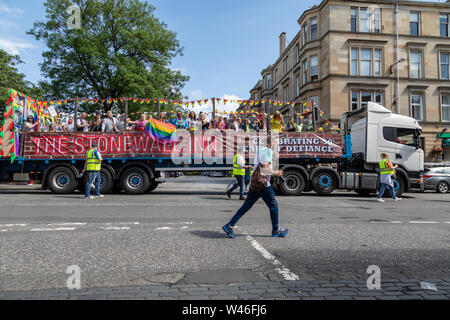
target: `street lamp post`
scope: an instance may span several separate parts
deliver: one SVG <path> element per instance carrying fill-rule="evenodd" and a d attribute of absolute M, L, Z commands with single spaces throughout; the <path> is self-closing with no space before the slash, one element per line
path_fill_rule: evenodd
<path fill-rule="evenodd" d="M 396 68 L 397 86 L 397 94 L 396 105 L 397 113 L 400 114 L 400 82 L 399 67 Z M 402 58 L 398 60 L 393 64 L 391 66 L 391 70 L 393 70 L 394 66 L 395 66 L 400 63 L 406 61 L 406 58 Z"/>

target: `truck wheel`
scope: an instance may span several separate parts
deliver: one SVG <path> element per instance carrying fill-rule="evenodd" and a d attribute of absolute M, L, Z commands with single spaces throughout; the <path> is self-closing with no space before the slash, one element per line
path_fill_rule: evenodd
<path fill-rule="evenodd" d="M 158 187 L 159 184 L 160 183 L 153 180 L 150 185 L 149 189 L 146 191 L 149 193 L 153 191 Z"/>
<path fill-rule="evenodd" d="M 334 176 L 332 172 L 326 171 L 319 171 L 313 176 L 312 181 L 312 187 L 315 192 L 320 195 L 328 195 L 332 193 L 336 188 L 337 183 Z"/>
<path fill-rule="evenodd" d="M 124 191 L 129 194 L 142 194 L 146 192 L 150 186 L 150 180 L 147 173 L 143 169 L 136 167 L 127 169 L 122 175 L 121 178 L 121 184 Z"/>
<path fill-rule="evenodd" d="M 52 170 L 49 174 L 47 179 L 47 183 L 49 188 L 53 193 L 64 194 L 70 194 L 76 189 L 77 185 L 77 181 L 74 174 L 70 168 L 64 167 L 57 167 Z"/>
<path fill-rule="evenodd" d="M 449 190 L 449 186 L 446 182 L 442 181 L 438 183 L 437 188 L 437 192 L 440 193 L 447 193 Z"/>
<path fill-rule="evenodd" d="M 283 178 L 285 179 L 279 179 L 279 186 L 283 195 L 288 196 L 295 196 L 300 195 L 303 191 L 305 187 L 305 180 L 302 175 L 298 172 L 293 170 L 289 170 L 284 173 Z"/>
<path fill-rule="evenodd" d="M 112 176 L 108 170 L 102 168 L 100 172 L 101 181 L 100 184 L 100 194 L 107 194 L 111 192 L 113 185 L 113 181 Z M 88 179 L 88 174 L 86 173 L 83 178 L 84 179 L 81 179 L 78 185 L 78 189 L 82 192 L 84 193 L 86 184 Z M 94 185 L 92 184 L 91 189 L 91 193 L 92 195 L 95 189 Z"/>
<path fill-rule="evenodd" d="M 397 177 L 399 178 L 393 178 L 392 180 L 394 184 L 394 190 L 397 197 L 399 197 L 404 193 L 405 187 L 405 183 L 403 178 L 401 177 Z M 385 192 L 384 196 L 389 195 L 389 191 L 387 189 L 387 192 Z"/>

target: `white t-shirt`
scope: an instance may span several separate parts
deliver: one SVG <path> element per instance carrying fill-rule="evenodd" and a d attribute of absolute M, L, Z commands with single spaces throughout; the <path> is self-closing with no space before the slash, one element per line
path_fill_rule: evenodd
<path fill-rule="evenodd" d="M 86 119 L 77 119 L 77 126 L 79 126 L 84 125 L 83 130 L 83 132 L 88 132 L 89 130 L 89 125 Z M 78 130 L 78 127 L 77 128 Z"/>

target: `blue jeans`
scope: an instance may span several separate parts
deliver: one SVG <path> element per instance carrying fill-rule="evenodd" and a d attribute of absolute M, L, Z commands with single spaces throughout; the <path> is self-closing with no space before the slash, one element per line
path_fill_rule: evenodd
<path fill-rule="evenodd" d="M 88 179 L 85 188 L 85 197 L 90 197 L 91 187 L 91 186 L 94 181 L 95 187 L 95 196 L 99 196 L 100 194 L 99 190 L 100 190 L 101 177 L 100 176 L 100 171 L 87 171 L 88 175 Z"/>
<path fill-rule="evenodd" d="M 235 177 L 237 181 L 228 191 L 230 193 L 234 192 L 233 191 L 239 187 L 240 188 L 239 193 L 240 191 L 240 196 L 242 197 L 244 196 L 244 192 L 245 186 L 244 187 L 245 180 L 245 176 L 240 175 L 236 175 Z"/>
<path fill-rule="evenodd" d="M 232 218 L 229 223 L 233 228 L 238 221 L 239 221 L 242 216 L 250 210 L 256 201 L 260 198 L 262 198 L 268 207 L 270 211 L 270 216 L 272 224 L 273 231 L 277 231 L 279 229 L 278 220 L 278 204 L 275 198 L 275 194 L 272 186 L 270 186 L 265 188 L 260 191 L 256 192 L 249 191 L 249 192 L 245 201 L 241 207 Z"/>
<path fill-rule="evenodd" d="M 395 191 L 393 187 L 393 186 L 383 183 L 382 183 L 380 187 L 380 189 L 378 195 L 378 199 L 381 199 L 384 193 L 386 188 L 388 188 L 391 195 L 394 200 L 396 199 Z"/>

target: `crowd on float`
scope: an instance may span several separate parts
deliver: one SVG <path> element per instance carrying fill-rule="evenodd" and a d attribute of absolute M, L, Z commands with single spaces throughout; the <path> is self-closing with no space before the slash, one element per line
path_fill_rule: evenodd
<path fill-rule="evenodd" d="M 228 130 L 246 132 L 268 129 L 269 120 L 272 132 L 306 132 L 314 130 L 311 112 L 307 112 L 302 115 L 300 121 L 295 121 L 294 116 L 289 114 L 286 122 L 278 110 L 270 117 L 266 114 L 262 114 L 246 116 L 240 116 L 237 114 L 232 114 L 228 117 L 216 116 L 215 121 L 207 120 L 205 113 L 201 112 L 197 114 L 192 110 L 186 118 L 179 111 L 173 119 L 165 112 L 160 112 L 158 120 L 173 124 L 178 129 L 185 129 L 190 131 L 201 130 L 214 130 L 223 131 Z M 147 122 L 152 118 L 152 114 L 141 113 L 140 118 L 134 122 L 128 117 L 125 122 L 125 114 L 119 114 L 118 117 L 113 116 L 112 111 L 108 111 L 104 117 L 101 113 L 96 113 L 95 118 L 89 121 L 87 113 L 82 112 L 76 121 L 69 115 L 65 123 L 57 119 L 48 125 L 45 130 L 39 129 L 39 125 L 31 115 L 27 117 L 23 127 L 25 132 L 103 132 L 144 131 Z"/>

